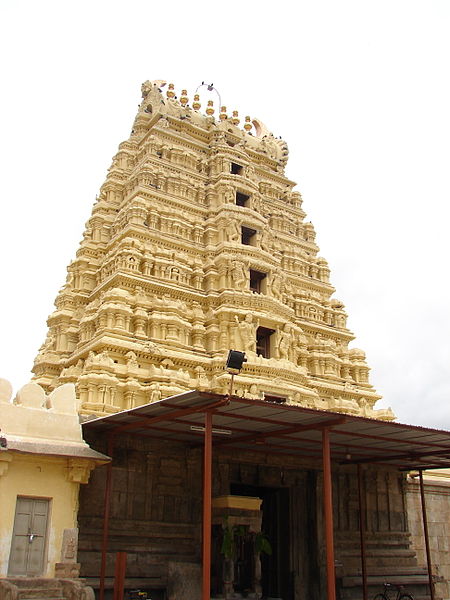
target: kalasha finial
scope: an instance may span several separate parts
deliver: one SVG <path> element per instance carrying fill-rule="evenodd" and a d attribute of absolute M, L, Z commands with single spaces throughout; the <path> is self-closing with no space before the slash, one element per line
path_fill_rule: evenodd
<path fill-rule="evenodd" d="M 252 125 L 250 116 L 246 116 L 245 119 L 244 129 L 248 132 L 252 129 Z"/>
<path fill-rule="evenodd" d="M 174 84 L 173 83 L 169 83 L 167 92 L 166 93 L 167 98 L 171 98 L 170 99 L 175 97 L 174 86 Z"/>
<path fill-rule="evenodd" d="M 181 103 L 184 108 L 188 102 L 187 91 L 188 90 L 182 90 L 180 99 L 180 103 Z"/>
<path fill-rule="evenodd" d="M 222 121 L 226 120 L 228 118 L 227 114 L 227 110 L 226 106 L 222 106 L 220 110 L 219 119 Z"/>
<path fill-rule="evenodd" d="M 213 106 L 213 100 L 208 100 L 208 104 L 207 106 L 206 113 L 208 116 L 212 116 L 214 114 L 215 110 Z"/>
<path fill-rule="evenodd" d="M 238 111 L 236 110 L 233 111 L 233 116 L 231 120 L 234 125 L 237 126 L 239 124 L 240 120 L 238 117 Z"/>
<path fill-rule="evenodd" d="M 199 100 L 199 94 L 195 94 L 194 97 L 194 101 L 192 105 L 193 109 L 197 111 L 201 108 L 201 104 Z"/>

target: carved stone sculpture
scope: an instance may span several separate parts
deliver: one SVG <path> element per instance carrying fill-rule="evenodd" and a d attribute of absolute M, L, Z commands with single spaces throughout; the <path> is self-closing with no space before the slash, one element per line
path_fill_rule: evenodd
<path fill-rule="evenodd" d="M 249 312 L 245 316 L 244 320 L 240 321 L 236 315 L 235 318 L 237 324 L 238 332 L 239 343 L 240 347 L 244 352 L 256 353 L 256 331 L 258 326 L 258 322 L 254 322 L 253 317 Z"/>

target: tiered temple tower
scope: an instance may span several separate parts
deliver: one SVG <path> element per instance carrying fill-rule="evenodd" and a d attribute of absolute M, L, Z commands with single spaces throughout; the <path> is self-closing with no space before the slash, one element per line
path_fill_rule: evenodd
<path fill-rule="evenodd" d="M 88 222 L 75 259 L 69 266 L 67 280 L 56 299 L 56 309 L 48 320 L 49 331 L 34 364 L 35 380 L 48 390 L 67 382 L 76 383 L 81 415 L 103 415 L 127 409 L 194 388 L 227 394 L 230 376 L 223 370 L 228 349 L 245 350 L 248 360 L 235 382 L 236 395 L 388 419 L 395 418 L 391 411 L 372 408 L 380 397 L 369 383 L 364 351 L 347 347 L 354 337 L 347 327 L 343 303 L 334 298 L 327 261 L 319 256 L 312 224 L 305 221 L 301 197 L 284 173 L 288 155 L 287 143 L 273 136 L 259 120 L 246 118 L 242 129 L 236 110 L 230 117 L 223 106 L 217 118 L 210 100 L 204 115 L 197 95 L 190 106 L 185 89 L 177 100 L 172 83 L 164 94 L 165 82 L 145 82 L 142 87 L 142 101 L 129 138 L 119 146 Z"/>

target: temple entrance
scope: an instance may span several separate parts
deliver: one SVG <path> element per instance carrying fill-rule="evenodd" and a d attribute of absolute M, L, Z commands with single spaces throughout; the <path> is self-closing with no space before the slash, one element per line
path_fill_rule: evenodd
<path fill-rule="evenodd" d="M 265 553 L 261 553 L 261 579 L 263 598 L 273 598 L 285 600 L 292 600 L 294 596 L 290 562 L 290 531 L 289 488 L 276 488 L 239 484 L 231 484 L 230 490 L 232 495 L 258 497 L 262 499 L 262 532 L 268 536 L 272 551 L 270 555 Z"/>

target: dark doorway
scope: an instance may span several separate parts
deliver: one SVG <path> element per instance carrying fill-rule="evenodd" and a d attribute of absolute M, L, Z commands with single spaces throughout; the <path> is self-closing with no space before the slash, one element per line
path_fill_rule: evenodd
<path fill-rule="evenodd" d="M 241 243 L 244 245 L 250 245 L 254 246 L 255 244 L 256 235 L 257 231 L 253 229 L 243 226 L 242 225 L 241 232 Z"/>
<path fill-rule="evenodd" d="M 236 192 L 236 205 L 243 207 L 244 207 L 248 206 L 248 202 L 250 198 L 250 196 L 246 194 L 240 192 Z"/>
<path fill-rule="evenodd" d="M 261 554 L 262 588 L 263 598 L 279 598 L 283 600 L 292 600 L 294 596 L 291 578 L 290 557 L 290 539 L 289 488 L 274 488 L 241 484 L 231 484 L 231 495 L 258 497 L 262 499 L 262 531 L 268 536 L 272 549 L 272 555 Z"/>
<path fill-rule="evenodd" d="M 256 350 L 257 354 L 265 358 L 271 358 L 271 337 L 274 333 L 274 330 L 264 327 L 258 327 L 256 335 L 257 339 Z"/>
<path fill-rule="evenodd" d="M 255 293 L 265 293 L 266 289 L 265 281 L 267 273 L 265 273 L 250 269 L 250 290 Z"/>

